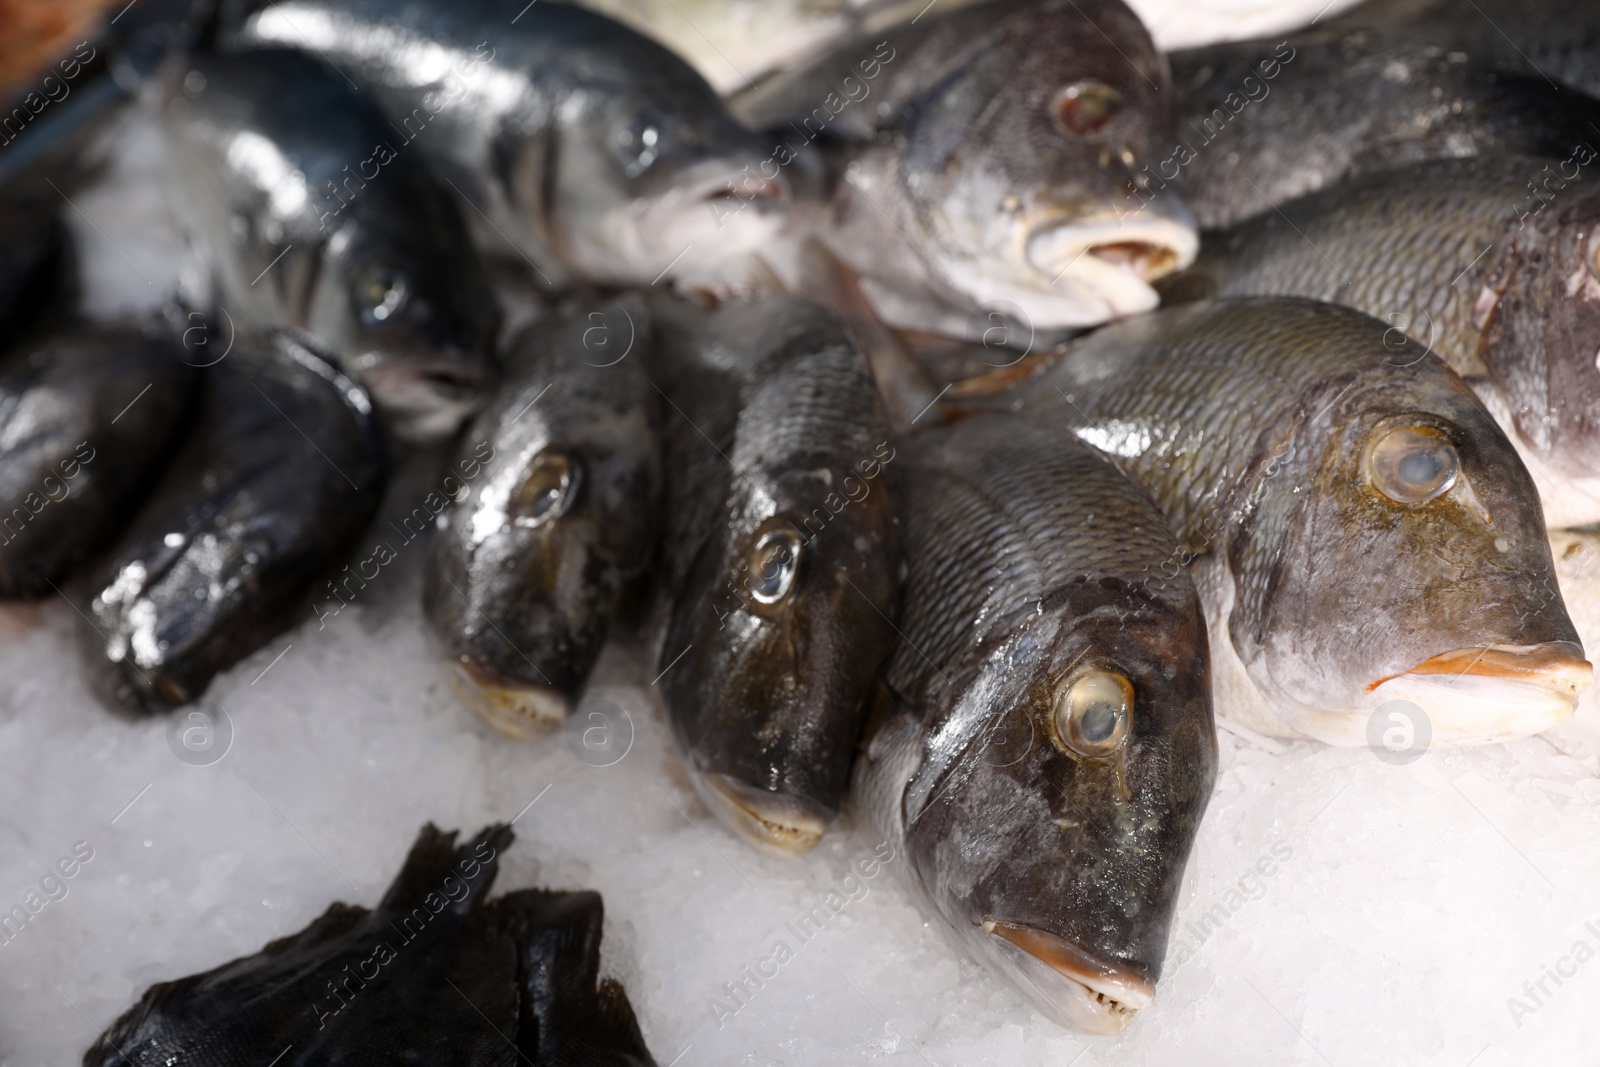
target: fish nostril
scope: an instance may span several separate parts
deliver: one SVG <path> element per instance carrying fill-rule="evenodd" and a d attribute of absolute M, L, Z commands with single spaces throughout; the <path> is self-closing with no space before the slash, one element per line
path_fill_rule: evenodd
<path fill-rule="evenodd" d="M 1090 255 L 1109 264 L 1130 269 L 1144 281 L 1153 281 L 1173 272 L 1177 268 L 1178 254 L 1170 247 L 1138 241 L 1110 243 L 1092 246 L 1088 251 Z"/>

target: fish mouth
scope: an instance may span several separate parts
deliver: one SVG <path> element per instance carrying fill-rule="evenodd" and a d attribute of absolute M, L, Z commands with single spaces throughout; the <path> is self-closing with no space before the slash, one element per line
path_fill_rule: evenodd
<path fill-rule="evenodd" d="M 518 741 L 533 740 L 551 733 L 564 723 L 570 711 L 570 700 L 552 687 L 508 680 L 468 656 L 459 656 L 445 660 L 447 680 L 458 699 L 488 727 L 503 736 Z"/>
<path fill-rule="evenodd" d="M 791 857 L 803 854 L 816 845 L 837 814 L 823 805 L 803 798 L 761 790 L 721 773 L 700 771 L 689 774 L 697 793 L 723 825 L 731 829 L 761 853 L 778 857 Z"/>
<path fill-rule="evenodd" d="M 1050 285 L 1079 291 L 1083 299 L 1102 302 L 1111 318 L 1154 309 L 1158 302 L 1152 283 L 1193 263 L 1198 250 L 1198 237 L 1194 224 L 1183 210 L 1175 208 L 1172 215 L 1102 220 L 1051 216 L 1036 221 L 1026 230 L 1026 258 L 1035 271 L 1051 279 Z"/>
<path fill-rule="evenodd" d="M 675 266 L 692 271 L 708 253 L 720 259 L 755 251 L 777 234 L 787 213 L 791 195 L 789 184 L 782 174 L 772 179 L 743 172 L 736 161 L 707 160 L 678 174 L 670 187 L 653 197 L 636 222 L 639 245 L 654 249 L 648 258 L 661 260 L 656 269 L 664 271 Z M 696 245 L 692 255 L 684 251 L 690 245 Z"/>
<path fill-rule="evenodd" d="M 1113 1035 L 1125 1029 L 1136 1013 L 1153 1002 L 1155 990 L 1152 981 L 1129 968 L 1104 962 L 1063 938 L 1033 926 L 985 918 L 981 925 L 991 954 L 998 958 L 1015 983 L 1041 1011 L 1062 1025 L 1084 1034 Z"/>
<path fill-rule="evenodd" d="M 423 442 L 439 440 L 452 434 L 466 418 L 476 411 L 492 381 L 490 375 L 469 366 L 401 367 L 381 365 L 358 374 L 377 404 L 384 412 L 397 434 L 408 441 Z"/>

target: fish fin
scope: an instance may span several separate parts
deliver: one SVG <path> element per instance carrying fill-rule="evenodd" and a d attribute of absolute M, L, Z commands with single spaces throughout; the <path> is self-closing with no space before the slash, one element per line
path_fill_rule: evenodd
<path fill-rule="evenodd" d="M 468 890 L 461 899 L 451 904 L 451 909 L 461 914 L 468 912 L 487 894 L 497 873 L 499 855 L 515 838 L 508 824 L 493 824 L 457 848 L 455 831 L 445 833 L 430 822 L 422 828 L 405 861 L 377 909 L 380 914 L 409 911 L 431 894 L 446 894 L 445 883 L 448 878 L 467 883 Z"/>

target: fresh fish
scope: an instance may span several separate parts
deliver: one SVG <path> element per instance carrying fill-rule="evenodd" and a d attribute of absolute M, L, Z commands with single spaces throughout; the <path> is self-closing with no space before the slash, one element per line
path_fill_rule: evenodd
<path fill-rule="evenodd" d="M 788 296 L 735 304 L 707 314 L 681 302 L 661 300 L 651 306 L 657 327 L 658 380 L 672 408 L 664 414 L 665 516 L 655 604 L 648 627 L 659 650 L 657 682 L 694 788 L 720 820 L 765 852 L 791 855 L 813 846 L 840 810 L 872 680 L 893 644 L 899 573 L 899 531 L 886 470 L 895 457 L 884 408 L 865 365 L 836 320 L 815 305 Z"/>
<path fill-rule="evenodd" d="M 0 599 L 45 596 L 114 535 L 153 482 L 170 451 L 194 390 L 195 376 L 178 344 L 128 325 L 79 325 L 12 351 L 0 365 Z"/>
<path fill-rule="evenodd" d="M 1053 1020 L 1087 1033 L 1115 1033 L 1151 1002 L 1165 953 L 1178 888 L 1217 770 L 1203 612 L 1162 516 L 1113 465 L 1068 435 L 998 414 L 981 414 L 902 442 L 901 496 L 908 566 L 900 641 L 885 672 L 894 710 L 871 738 L 857 769 L 856 804 L 907 859 L 912 881 L 955 935 Z"/>
<path fill-rule="evenodd" d="M 1222 300 L 1174 308 L 1096 332 L 1019 384 L 1006 404 L 1103 450 L 1156 501 L 1184 549 L 1206 608 L 1219 707 L 1256 732 L 1365 746 L 1369 716 L 1387 701 L 1409 701 L 1428 716 L 1435 745 L 1483 743 L 1528 735 L 1568 717 L 1592 673 L 1558 594 L 1536 490 L 1510 443 L 1460 377 L 1433 359 L 1396 359 L 1387 324 L 1343 307 L 1294 298 Z"/>
<path fill-rule="evenodd" d="M 735 123 L 712 88 L 682 60 L 653 41 L 598 13 L 546 0 L 518 11 L 494 0 L 417 0 L 397 6 L 386 0 L 282 0 L 249 19 L 241 38 L 316 50 L 369 88 L 396 127 L 399 147 L 415 141 L 499 235 L 530 262 L 549 286 L 574 278 L 617 284 L 652 284 L 666 275 L 705 286 L 742 281 L 742 267 L 724 273 L 730 261 L 741 262 L 773 237 L 786 214 L 786 179 L 749 180 L 743 171 L 771 155 L 768 143 Z"/>
<path fill-rule="evenodd" d="M 1219 229 L 1356 174 L 1440 158 L 1519 153 L 1565 160 L 1580 142 L 1595 143 L 1600 103 L 1537 77 L 1503 72 L 1464 53 L 1388 39 L 1372 31 L 1343 31 L 1329 27 L 1298 35 L 1178 52 L 1170 56 L 1177 138 L 1142 175 L 1155 190 L 1182 192 L 1202 227 Z"/>
<path fill-rule="evenodd" d="M 1192 269 L 1163 283 L 1172 295 L 1298 295 L 1345 304 L 1390 322 L 1393 360 L 1439 356 L 1472 385 L 1516 447 L 1540 491 L 1546 522 L 1554 528 L 1600 522 L 1600 375 L 1595 362 L 1600 343 L 1600 183 L 1583 180 L 1581 159 L 1600 168 L 1600 154 L 1593 149 L 1569 163 L 1518 157 L 1440 160 L 1351 179 L 1206 238 L 1200 259 Z"/>
<path fill-rule="evenodd" d="M 579 699 L 619 604 L 652 560 L 662 479 L 658 434 L 660 398 L 648 375 L 650 337 L 642 300 L 632 298 L 581 308 L 524 332 L 507 354 L 508 382 L 464 434 L 455 459 L 466 484 L 439 521 L 426 573 L 423 608 L 444 647 L 453 684 L 465 703 L 493 727 L 513 737 L 529 737 L 559 724 Z"/>
<path fill-rule="evenodd" d="M 337 902 L 305 929 L 267 944 L 260 952 L 200 974 L 153 985 L 85 1054 L 83 1067 L 245 1067 L 272 1062 L 278 1067 L 375 1064 L 448 1064 L 466 1067 L 589 1065 L 596 1067 L 654 1067 L 623 987 L 599 976 L 603 907 L 598 893 L 522 889 L 487 900 L 501 856 L 514 838 L 508 825 L 490 826 L 464 844 L 430 824 L 423 827 L 397 877 L 374 910 Z"/>
<path fill-rule="evenodd" d="M 791 165 L 825 171 L 824 205 L 806 223 L 857 273 L 886 323 L 970 335 L 987 305 L 999 306 L 1038 329 L 1081 327 L 1153 308 L 1157 299 L 1150 282 L 1191 262 L 1198 243 L 1193 221 L 1177 196 L 1152 189 L 1135 197 L 1140 164 L 1170 136 L 1167 66 L 1122 0 L 1033 0 L 1014 4 L 994 0 L 929 11 L 922 17 L 851 37 L 796 71 L 781 74 L 736 102 L 746 120 L 772 129 L 782 142 L 754 173 L 763 180 Z"/>
<path fill-rule="evenodd" d="M 199 699 L 212 678 L 288 626 L 311 584 L 348 550 L 380 502 L 384 465 L 381 439 L 366 394 L 309 347 L 283 333 L 266 342 L 241 334 L 229 356 L 204 371 L 198 418 L 153 493 L 107 558 L 97 565 L 87 584 L 83 642 L 95 692 L 111 708 L 152 714 Z"/>
<path fill-rule="evenodd" d="M 267 328 L 300 328 L 339 359 L 347 372 L 365 386 L 401 435 L 415 440 L 445 436 L 471 411 L 493 374 L 492 352 L 499 312 L 456 203 L 372 103 L 316 58 L 284 48 L 236 54 L 178 57 L 161 75 L 160 115 L 171 149 L 167 157 L 174 211 L 211 254 L 221 305 Z"/>

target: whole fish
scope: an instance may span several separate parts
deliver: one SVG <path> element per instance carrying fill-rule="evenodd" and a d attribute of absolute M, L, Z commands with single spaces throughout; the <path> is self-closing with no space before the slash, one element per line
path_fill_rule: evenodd
<path fill-rule="evenodd" d="M 0 599 L 45 596 L 116 534 L 155 479 L 170 451 L 193 394 L 196 376 L 178 344 L 129 325 L 79 325 L 12 351 L 0 365 Z"/>
<path fill-rule="evenodd" d="M 197 418 L 171 463 L 121 539 L 87 580 L 83 643 L 94 689 L 108 707 L 139 713 L 156 713 L 198 699 L 215 676 L 288 626 L 311 584 L 348 550 L 380 502 L 384 468 L 382 443 L 366 393 L 305 344 L 281 332 L 267 341 L 241 335 L 231 353 L 204 372 Z"/>
<path fill-rule="evenodd" d="M 514 838 L 508 825 L 490 826 L 465 843 L 429 824 L 423 827 L 396 878 L 374 910 L 337 902 L 305 929 L 268 943 L 260 952 L 202 973 L 154 985 L 84 1054 L 84 1067 L 241 1067 L 272 1062 L 281 1067 L 430 1063 L 477 1067 L 592 1065 L 596 1067 L 655 1067 L 622 986 L 598 976 L 604 906 L 598 893 L 524 889 L 487 900 L 502 854 Z"/>
<path fill-rule="evenodd" d="M 806 223 L 857 273 L 883 319 L 893 325 L 967 336 L 992 304 L 1042 330 L 1087 326 L 1156 306 L 1152 281 L 1191 262 L 1198 242 L 1193 222 L 1177 196 L 1152 189 L 1135 197 L 1140 164 L 1169 138 L 1169 87 L 1165 63 L 1133 13 L 1120 0 L 993 2 L 956 6 L 848 38 L 817 59 L 739 98 L 740 114 L 782 140 L 753 176 L 765 180 L 792 164 L 822 172 L 824 206 Z"/>
<path fill-rule="evenodd" d="M 1202 227 L 1219 229 L 1356 174 L 1440 158 L 1518 153 L 1564 160 L 1580 142 L 1596 144 L 1600 102 L 1557 86 L 1536 75 L 1509 74 L 1464 53 L 1391 39 L 1372 31 L 1324 27 L 1300 35 L 1182 51 L 1171 55 L 1176 139 L 1142 175 L 1154 189 L 1182 192 Z"/>
<path fill-rule="evenodd" d="M 1600 373 L 1595 362 L 1600 326 L 1600 183 L 1585 180 L 1581 169 L 1600 160 L 1593 150 L 1566 163 L 1521 157 L 1440 160 L 1354 178 L 1207 237 L 1195 267 L 1165 283 L 1171 295 L 1298 295 L 1345 304 L 1386 320 L 1395 328 L 1390 340 L 1396 362 L 1437 354 L 1473 386 L 1518 450 L 1539 489 L 1547 524 L 1556 528 L 1600 522 Z"/>
<path fill-rule="evenodd" d="M 841 808 L 873 678 L 892 646 L 899 576 L 899 529 L 884 468 L 895 459 L 885 412 L 864 361 L 831 315 L 804 300 L 782 297 L 734 304 L 709 313 L 676 301 L 655 302 L 658 380 L 672 408 L 664 413 L 665 520 L 649 631 L 659 651 L 657 680 L 680 752 L 696 790 L 719 819 L 764 852 L 793 855 L 814 845 Z"/>
<path fill-rule="evenodd" d="M 447 436 L 472 409 L 493 375 L 492 351 L 499 319 L 487 279 L 454 199 L 371 102 L 317 58 L 285 48 L 235 54 L 179 57 L 162 72 L 159 111 L 171 150 L 167 155 L 173 210 L 210 253 L 220 303 L 265 328 L 299 328 L 338 358 L 346 372 L 363 384 L 402 437 L 423 439 Z"/>
<path fill-rule="evenodd" d="M 902 441 L 901 496 L 908 564 L 901 639 L 885 673 L 892 706 L 857 766 L 854 803 L 906 859 L 912 882 L 956 936 L 1053 1020 L 1084 1033 L 1117 1033 L 1151 1002 L 1160 972 L 1181 877 L 1214 781 L 1217 762 L 1204 622 L 1195 587 L 1181 568 L 1167 570 L 1178 549 L 1160 514 L 1119 471 L 1068 435 L 1001 415 L 983 414 Z"/>
<path fill-rule="evenodd" d="M 1434 359 L 1396 358 L 1385 323 L 1346 308 L 1295 298 L 1217 300 L 1163 311 L 1094 333 L 1020 383 L 1005 404 L 1102 449 L 1157 503 L 1185 551 L 1173 566 L 1191 562 L 1206 610 L 1219 708 L 1258 732 L 1357 746 L 1368 744 L 1368 720 L 1385 702 L 1408 701 L 1429 718 L 1434 745 L 1483 743 L 1532 734 L 1569 716 L 1592 671 L 1560 599 L 1534 485 L 1502 431 L 1459 376 Z"/>
<path fill-rule="evenodd" d="M 770 146 L 734 121 L 713 89 L 683 61 L 665 48 L 601 14 L 548 0 L 517 10 L 494 0 L 416 0 L 397 6 L 386 0 L 282 0 L 250 18 L 239 39 L 314 49 L 368 88 L 398 130 L 397 147 L 413 144 L 435 162 L 498 236 L 527 258 L 549 286 L 575 278 L 619 284 L 652 284 L 665 276 L 707 285 L 742 282 L 742 268 L 723 269 L 769 242 L 784 218 L 787 196 L 784 178 L 747 182 L 742 171 L 770 155 Z"/>
<path fill-rule="evenodd" d="M 425 614 L 445 650 L 453 684 L 465 703 L 491 726 L 512 737 L 530 737 L 559 724 L 577 703 L 620 603 L 652 560 L 662 479 L 659 433 L 660 398 L 648 375 L 649 326 L 641 299 L 631 298 L 576 310 L 523 332 L 506 355 L 508 382 L 464 434 L 455 460 L 468 481 L 438 522 L 423 588 Z"/>

